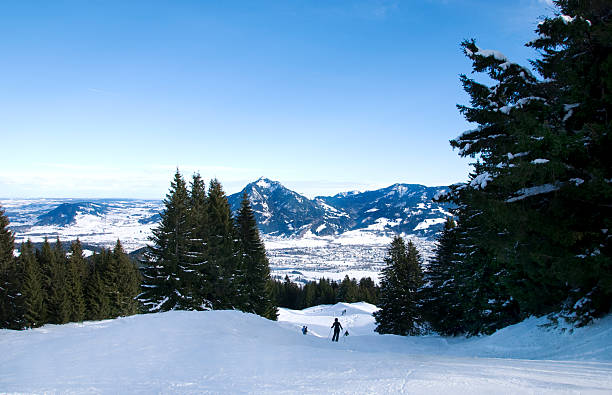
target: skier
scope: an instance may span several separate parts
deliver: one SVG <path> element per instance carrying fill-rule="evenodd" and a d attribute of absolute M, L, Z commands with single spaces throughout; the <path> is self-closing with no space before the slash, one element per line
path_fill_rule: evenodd
<path fill-rule="evenodd" d="M 307 331 L 307 326 L 304 325 L 302 328 L 302 331 L 303 335 L 306 335 L 308 330 Z"/>
<path fill-rule="evenodd" d="M 338 320 L 338 318 L 335 318 L 335 320 L 331 327 L 332 328 L 334 329 L 334 333 L 332 339 L 332 341 L 334 341 L 338 342 L 339 334 L 340 334 L 340 330 L 343 329 L 343 328 Z"/>

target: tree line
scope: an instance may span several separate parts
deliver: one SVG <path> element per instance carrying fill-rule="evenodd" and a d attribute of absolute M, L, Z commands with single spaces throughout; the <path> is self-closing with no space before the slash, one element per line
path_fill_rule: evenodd
<path fill-rule="evenodd" d="M 211 180 L 208 190 L 199 174 L 194 174 L 188 187 L 178 168 L 164 202 L 164 208 L 159 226 L 154 229 L 149 248 L 142 263 L 143 282 L 142 291 L 138 298 L 147 312 L 180 310 L 236 309 L 257 314 L 273 320 L 277 319 L 277 309 L 272 293 L 269 264 L 253 212 L 247 194 L 243 195 L 241 206 L 235 219 L 232 214 L 229 203 L 220 183 L 215 179 Z"/>
<path fill-rule="evenodd" d="M 579 326 L 609 313 L 612 306 L 612 262 L 610 244 L 612 221 L 612 76 L 610 66 L 612 62 L 612 6 L 609 1 L 555 1 L 559 13 L 538 23 L 537 38 L 526 45 L 539 51 L 539 58 L 531 62 L 536 72 L 512 62 L 499 52 L 480 49 L 472 39 L 461 43 L 465 54 L 472 61 L 474 73 L 486 75 L 492 86 L 463 75 L 460 80 L 471 99 L 469 106 L 458 106 L 465 119 L 477 126 L 450 142 L 462 157 L 477 158 L 467 182 L 451 186 L 451 192 L 441 199 L 455 204 L 454 219 L 447 222 L 440 238 L 435 256 L 423 273 L 423 284 L 419 291 L 406 291 L 418 297 L 410 306 L 416 309 L 411 315 L 439 333 L 448 335 L 489 333 L 533 315 L 563 318 Z M 382 283 L 381 300 L 387 287 Z"/>
<path fill-rule="evenodd" d="M 139 311 L 138 303 L 135 299 L 139 292 L 140 275 L 136 266 L 127 255 L 118 240 L 113 250 L 105 249 L 86 259 L 79 239 L 72 242 L 67 252 L 58 238 L 52 247 L 46 238 L 40 249 L 35 249 L 30 240 L 21 245 L 18 258 L 13 256 L 14 246 L 14 236 L 8 228 L 8 219 L 0 208 L 0 327 L 11 329 L 35 328 L 48 323 L 55 324 L 112 318 L 135 314 Z"/>
<path fill-rule="evenodd" d="M 358 281 L 355 278 L 351 279 L 347 276 L 341 281 L 335 281 L 321 277 L 318 281 L 311 281 L 307 282 L 303 285 L 291 281 L 287 275 L 283 281 L 276 279 L 272 279 L 272 294 L 279 307 L 283 307 L 298 310 L 318 305 L 327 304 L 334 304 L 340 302 L 345 302 L 350 303 L 364 301 L 376 305 L 378 302 L 379 288 L 369 276 Z"/>

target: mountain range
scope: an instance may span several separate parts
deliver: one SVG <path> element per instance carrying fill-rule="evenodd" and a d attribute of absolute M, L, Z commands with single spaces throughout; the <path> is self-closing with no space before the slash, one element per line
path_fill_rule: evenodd
<path fill-rule="evenodd" d="M 285 187 L 280 183 L 263 177 L 249 184 L 241 191 L 227 197 L 234 213 L 238 210 L 243 194 L 248 195 L 262 234 L 274 237 L 301 238 L 305 236 L 334 236 L 356 230 L 362 230 L 377 234 L 402 233 L 431 238 L 439 231 L 449 213 L 447 204 L 435 203 L 432 198 L 447 187 L 430 187 L 413 184 L 397 184 L 374 191 L 341 193 L 333 196 L 320 196 L 310 199 Z M 160 219 L 159 213 L 163 208 L 162 201 L 97 199 L 85 201 L 69 199 L 40 199 L 19 201 L 11 200 L 0 202 L 5 209 L 14 229 L 29 235 L 41 235 L 56 229 L 80 228 L 79 233 L 95 234 L 100 232 L 100 228 L 120 228 L 126 230 L 130 226 L 132 233 L 143 234 Z"/>
<path fill-rule="evenodd" d="M 264 178 L 260 179 L 247 185 L 242 191 L 228 197 L 232 210 L 238 211 L 243 194 L 247 193 L 262 233 L 271 236 L 300 237 L 309 234 L 320 236 L 338 235 L 351 230 L 366 230 L 383 233 L 402 233 L 428 237 L 434 236 L 440 229 L 449 213 L 449 205 L 433 202 L 433 197 L 441 191 L 446 191 L 448 187 L 431 187 L 415 184 L 396 184 L 377 190 L 362 192 L 346 192 L 331 196 L 320 196 L 310 199 L 284 187 L 281 183 Z"/>

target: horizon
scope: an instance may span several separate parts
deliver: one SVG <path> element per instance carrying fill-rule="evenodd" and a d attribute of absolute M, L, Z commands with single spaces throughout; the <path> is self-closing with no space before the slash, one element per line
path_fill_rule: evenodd
<path fill-rule="evenodd" d="M 459 50 L 462 39 L 475 38 L 479 47 L 499 50 L 515 61 L 524 65 L 538 54 L 523 45 L 534 37 L 539 18 L 553 12 L 550 0 L 487 1 L 481 0 L 431 0 L 407 3 L 394 0 L 341 0 L 333 3 L 264 1 L 254 4 L 245 0 L 221 3 L 151 1 L 145 4 L 119 2 L 87 3 L 71 0 L 59 3 L 20 2 L 4 5 L 0 18 L 0 34 L 11 39 L 0 43 L 5 59 L 0 70 L 7 77 L 0 100 L 3 146 L 10 147 L 0 161 L 0 193 L 10 199 L 39 196 L 154 199 L 165 195 L 177 165 L 186 176 L 198 170 L 205 179 L 219 178 L 229 194 L 263 173 L 306 196 L 332 195 L 349 190 L 368 190 L 407 181 L 428 186 L 449 185 L 467 180 L 471 159 L 460 158 L 447 141 L 471 128 L 455 107 L 469 102 L 458 75 L 471 73 L 471 63 Z"/>
<path fill-rule="evenodd" d="M 318 197 L 332 197 L 339 194 L 352 192 L 363 193 L 389 188 L 396 185 L 412 185 L 423 186 L 429 188 L 445 188 L 449 185 L 428 185 L 416 183 L 404 182 L 399 182 L 384 186 L 358 190 L 357 189 L 341 191 L 333 194 L 325 195 L 317 195 L 311 196 L 289 187 L 284 183 L 280 181 L 272 179 L 262 176 L 255 180 L 247 182 L 244 186 L 237 190 L 231 191 L 227 190 L 221 179 L 220 181 L 227 196 L 233 195 L 239 193 L 250 184 L 263 180 L 280 183 L 284 187 L 300 195 L 312 200 Z M 135 200 L 158 201 L 165 199 L 165 193 L 164 196 L 158 197 L 93 197 L 74 197 L 44 196 L 22 197 L 10 197 L 0 196 L 0 202 L 4 200 L 39 200 L 43 199 L 54 200 L 65 200 L 84 201 L 125 200 Z M 186 182 L 189 183 L 189 179 L 181 172 L 182 175 Z M 211 179 L 204 179 L 208 189 L 208 184 Z"/>

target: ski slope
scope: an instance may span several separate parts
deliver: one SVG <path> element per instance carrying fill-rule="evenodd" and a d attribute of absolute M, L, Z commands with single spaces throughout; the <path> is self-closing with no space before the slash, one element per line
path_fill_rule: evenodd
<path fill-rule="evenodd" d="M 595 393 L 612 393 L 612 317 L 605 318 L 588 327 L 569 331 L 540 328 L 544 320 L 532 319 L 500 331 L 489 337 L 444 339 L 436 336 L 408 337 L 375 334 L 371 314 L 376 308 L 366 303 L 340 304 L 295 311 L 281 309 L 278 323 L 236 311 L 190 312 L 178 311 L 59 326 L 51 325 L 27 331 L 0 330 L 0 393 L 186 393 L 303 393 L 307 394 L 402 393 L 432 394 L 475 393 Z M 335 316 L 351 334 L 334 344 L 328 340 L 329 329 Z M 303 324 L 308 326 L 310 332 L 305 336 L 299 331 Z"/>

